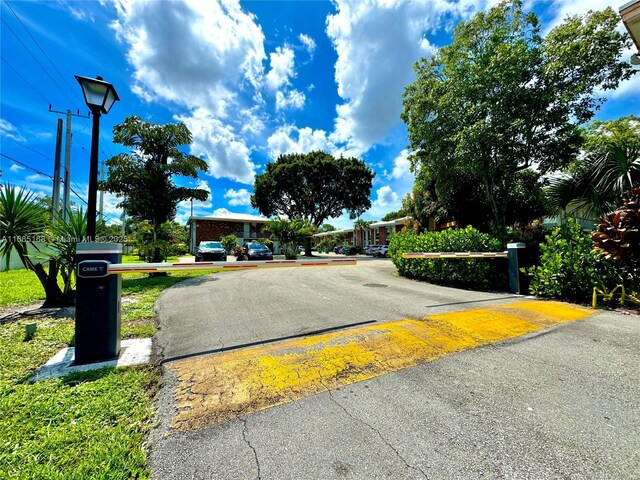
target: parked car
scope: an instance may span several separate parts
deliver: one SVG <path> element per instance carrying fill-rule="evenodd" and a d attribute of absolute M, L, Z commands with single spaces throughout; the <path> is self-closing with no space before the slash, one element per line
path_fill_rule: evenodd
<path fill-rule="evenodd" d="M 373 255 L 380 247 L 379 245 L 369 245 L 365 250 L 365 254 L 374 256 Z"/>
<path fill-rule="evenodd" d="M 300 254 L 304 252 L 305 251 L 305 247 L 303 246 L 298 246 L 297 249 L 298 254 Z"/>
<path fill-rule="evenodd" d="M 379 257 L 387 257 L 389 256 L 388 251 L 388 245 L 382 245 L 375 251 L 374 256 Z"/>
<path fill-rule="evenodd" d="M 199 245 L 195 255 L 195 262 L 210 261 L 227 261 L 227 256 L 226 251 L 220 242 L 214 241 L 202 241 Z"/>
<path fill-rule="evenodd" d="M 245 249 L 248 260 L 273 260 L 273 255 L 271 250 L 266 246 L 262 244 L 258 243 L 248 243 L 245 247 Z"/>
<path fill-rule="evenodd" d="M 337 246 L 335 247 L 334 248 L 334 253 L 339 254 L 343 254 L 344 252 L 344 246 Z"/>

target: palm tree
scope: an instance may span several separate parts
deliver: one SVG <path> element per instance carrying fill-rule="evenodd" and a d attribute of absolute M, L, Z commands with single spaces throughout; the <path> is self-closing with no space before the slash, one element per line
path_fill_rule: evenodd
<path fill-rule="evenodd" d="M 640 184 L 640 118 L 631 115 L 614 121 L 606 122 L 594 122 L 587 134 L 585 145 L 585 154 L 576 164 L 571 173 L 551 180 L 551 184 L 547 192 L 553 208 L 586 217 L 595 218 L 613 210 L 620 204 L 624 194 Z"/>
<path fill-rule="evenodd" d="M 38 237 L 44 237 L 46 233 L 47 221 L 47 213 L 38 202 L 34 192 L 16 188 L 6 183 L 0 191 L 0 256 L 5 257 L 7 269 L 9 265 L 12 252 L 16 253 L 26 269 L 33 271 L 44 288 L 46 297 L 43 307 L 67 306 L 70 302 L 70 298 L 64 295 L 57 283 L 58 269 L 59 265 L 56 257 L 48 255 L 48 269 L 44 268 L 43 263 L 38 262 L 33 252 L 35 249 L 42 257 L 43 253 L 39 250 L 35 242 Z"/>
<path fill-rule="evenodd" d="M 271 219 L 266 223 L 265 228 L 271 235 L 272 237 L 280 242 L 284 251 L 286 259 L 296 259 L 298 252 L 297 248 L 299 244 L 305 242 L 313 232 L 313 227 L 309 220 L 297 217 L 290 220 L 277 217 Z"/>

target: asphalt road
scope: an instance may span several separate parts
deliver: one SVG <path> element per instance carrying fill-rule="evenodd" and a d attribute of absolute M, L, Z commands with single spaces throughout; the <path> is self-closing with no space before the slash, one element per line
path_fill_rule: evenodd
<path fill-rule="evenodd" d="M 157 343 L 166 360 L 185 356 L 225 349 L 368 322 L 378 322 L 410 318 L 420 318 L 426 315 L 464 309 L 496 303 L 514 301 L 520 297 L 507 293 L 492 293 L 468 291 L 432 285 L 399 277 L 390 259 L 376 259 L 365 257 L 355 266 L 292 268 L 234 271 L 185 281 L 160 295 L 156 308 L 159 313 L 160 329 L 157 336 Z"/>
<path fill-rule="evenodd" d="M 150 439 L 150 462 L 156 478 L 161 479 L 453 479 L 498 478 L 521 479 L 638 479 L 640 470 L 640 322 L 637 317 L 602 312 L 587 319 L 561 325 L 509 341 L 456 354 L 248 415 L 242 418 L 193 431 L 173 432 L 167 427 L 175 412 L 173 393 L 176 380 L 167 368 L 158 404 L 160 424 Z M 511 301 L 510 295 L 478 293 L 442 288 L 394 277 L 392 265 L 384 259 L 349 267 L 233 272 L 195 280 L 164 292 L 158 303 L 161 325 L 157 341 L 168 359 L 371 320 L 384 321 L 476 307 L 489 303 Z"/>

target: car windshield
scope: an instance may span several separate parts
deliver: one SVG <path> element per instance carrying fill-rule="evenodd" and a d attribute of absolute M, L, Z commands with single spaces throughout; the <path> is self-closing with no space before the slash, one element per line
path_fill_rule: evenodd
<path fill-rule="evenodd" d="M 200 244 L 200 248 L 206 248 L 210 249 L 215 248 L 223 248 L 220 242 L 201 242 Z"/>
<path fill-rule="evenodd" d="M 250 243 L 249 245 L 248 243 L 248 248 L 252 250 L 267 250 L 267 248 L 265 245 L 256 243 Z"/>

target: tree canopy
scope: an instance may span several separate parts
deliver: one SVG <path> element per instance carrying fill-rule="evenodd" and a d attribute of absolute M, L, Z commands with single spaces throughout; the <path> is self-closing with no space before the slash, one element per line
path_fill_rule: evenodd
<path fill-rule="evenodd" d="M 268 164 L 264 173 L 256 176 L 251 199 L 252 206 L 265 216 L 284 215 L 290 218 L 299 217 L 306 219 L 314 226 L 319 226 L 328 218 L 340 216 L 345 209 L 353 220 L 372 206 L 369 198 L 375 173 L 361 160 L 351 157 L 343 157 L 335 158 L 324 151 L 314 151 L 306 154 L 281 154 L 276 161 Z"/>
<path fill-rule="evenodd" d="M 578 152 L 582 140 L 579 125 L 591 119 L 604 100 L 597 92 L 615 88 L 621 80 L 630 78 L 634 71 L 619 57 L 630 44 L 628 35 L 618 30 L 619 17 L 612 9 L 570 17 L 542 38 L 536 14 L 523 12 L 520 0 L 499 4 L 456 27 L 452 44 L 442 48 L 430 59 L 423 59 L 415 64 L 416 80 L 404 90 L 402 119 L 407 124 L 410 146 L 415 153 L 411 158 L 414 174 L 432 184 L 426 189 L 445 205 L 458 195 L 462 178 L 472 196 L 479 192 L 489 209 L 491 221 L 495 226 L 503 227 L 509 224 L 509 196 L 520 172 L 534 166 L 543 173 L 566 167 Z"/>
<path fill-rule="evenodd" d="M 208 167 L 205 161 L 195 156 L 186 154 L 179 149 L 183 146 L 190 145 L 193 137 L 184 123 L 159 125 L 146 122 L 135 116 L 130 116 L 122 123 L 114 127 L 114 142 L 133 149 L 130 153 L 122 153 L 107 160 L 108 172 L 108 179 L 101 183 L 101 188 L 122 197 L 122 202 L 118 205 L 124 208 L 128 215 L 139 221 L 148 220 L 153 224 L 155 238 L 160 234 L 161 225 L 175 217 L 178 203 L 185 200 L 207 200 L 209 193 L 205 189 L 178 187 L 173 180 L 174 175 L 197 178 L 199 171 L 207 171 Z"/>

